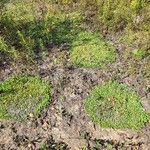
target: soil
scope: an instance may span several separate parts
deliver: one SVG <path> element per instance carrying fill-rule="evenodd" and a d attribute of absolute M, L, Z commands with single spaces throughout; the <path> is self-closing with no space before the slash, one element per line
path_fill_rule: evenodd
<path fill-rule="evenodd" d="M 51 103 L 41 113 L 39 117 L 30 116 L 27 122 L 8 121 L 0 120 L 0 150 L 38 150 L 45 144 L 49 150 L 58 149 L 73 150 L 85 148 L 99 150 L 108 150 L 110 147 L 115 150 L 150 150 L 150 123 L 147 123 L 143 129 L 137 131 L 129 129 L 105 129 L 93 123 L 85 112 L 83 105 L 84 100 L 94 86 L 111 79 L 116 79 L 121 82 L 126 84 L 135 90 L 141 98 L 141 103 L 148 112 L 150 109 L 150 94 L 148 90 L 150 83 L 149 79 L 143 77 L 140 71 L 135 75 L 129 75 L 126 70 L 127 66 L 126 62 L 123 61 L 121 54 L 124 50 L 124 46 L 116 42 L 110 37 L 109 38 L 117 48 L 119 56 L 115 63 L 109 64 L 104 69 L 87 69 L 75 67 L 69 60 L 69 51 L 65 46 L 49 48 L 48 54 L 41 60 L 40 53 L 37 57 L 37 63 L 33 66 L 28 66 L 21 63 L 17 65 L 9 65 L 6 63 L 1 67 L 0 74 L 0 81 L 2 81 L 13 74 L 17 74 L 24 73 L 32 75 L 37 75 L 46 80 L 51 84 L 53 90 L 52 91 Z"/>

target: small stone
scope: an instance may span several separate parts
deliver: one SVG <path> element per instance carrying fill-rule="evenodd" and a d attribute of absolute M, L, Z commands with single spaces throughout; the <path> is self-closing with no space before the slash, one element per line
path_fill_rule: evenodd
<path fill-rule="evenodd" d="M 34 118 L 34 116 L 31 112 L 29 115 L 30 118 Z"/>
<path fill-rule="evenodd" d="M 47 130 L 49 128 L 49 124 L 46 122 L 44 122 L 43 126 L 42 124 L 43 129 Z"/>
<path fill-rule="evenodd" d="M 28 144 L 28 147 L 31 148 L 32 146 L 32 144 Z"/>

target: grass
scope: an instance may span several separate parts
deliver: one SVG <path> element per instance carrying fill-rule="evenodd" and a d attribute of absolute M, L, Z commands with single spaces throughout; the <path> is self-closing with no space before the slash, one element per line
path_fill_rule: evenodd
<path fill-rule="evenodd" d="M 45 144 L 44 144 L 38 149 L 41 150 L 52 150 L 50 149 L 55 150 L 68 150 L 68 147 L 66 143 L 62 142 L 56 142 L 52 137 L 46 141 Z"/>
<path fill-rule="evenodd" d="M 48 84 L 44 81 L 42 81 L 39 77 L 25 76 L 13 76 L 3 81 L 5 82 L 0 83 L 0 119 L 15 119 L 21 121 L 27 119 L 27 118 L 30 114 L 37 115 L 38 115 L 43 108 L 49 103 L 50 99 L 49 92 L 50 92 L 50 88 Z"/>
<path fill-rule="evenodd" d="M 12 57 L 17 57 L 16 50 L 12 47 L 8 47 L 10 46 L 6 44 L 4 39 L 0 36 L 0 52 L 7 53 L 10 55 L 14 56 Z"/>
<path fill-rule="evenodd" d="M 79 33 L 74 41 L 73 40 L 71 51 L 70 58 L 71 56 L 71 61 L 76 65 L 81 67 L 92 68 L 99 68 L 105 66 L 105 65 L 114 61 L 115 61 L 117 55 L 115 51 L 115 48 L 107 42 L 99 35 L 97 33 L 93 33 L 89 31 L 83 31 Z"/>
<path fill-rule="evenodd" d="M 142 56 L 137 56 L 133 55 L 133 59 L 132 57 L 128 58 L 128 62 L 133 63 L 133 61 L 134 57 L 139 63 L 141 61 L 150 54 L 150 43 L 149 45 L 150 37 L 150 2 L 145 0 L 119 0 L 121 1 L 115 0 L 92 0 L 94 1 L 88 0 L 76 1 L 75 4 L 76 8 L 70 6 L 74 6 L 74 0 L 67 1 L 65 0 L 60 0 L 60 6 L 62 6 L 62 2 L 66 1 L 65 2 L 64 5 L 69 7 L 71 9 L 75 8 L 73 9 L 79 10 L 85 15 L 86 21 L 86 25 L 91 28 L 95 30 L 95 29 L 100 31 L 105 35 L 111 34 L 117 38 L 119 42 L 124 44 L 126 48 L 123 52 L 130 50 L 131 54 L 133 49 L 139 49 L 143 51 L 142 53 L 146 53 L 146 55 Z M 150 72 L 147 70 L 141 74 L 147 74 Z"/>
<path fill-rule="evenodd" d="M 108 128 L 128 128 L 137 129 L 142 128 L 145 124 L 150 118 L 150 116 L 145 112 L 140 103 L 140 98 L 136 95 L 137 94 L 126 86 L 126 85 L 118 83 L 117 81 L 109 81 L 102 85 L 100 85 L 94 88 L 91 92 L 89 96 L 85 101 L 84 106 L 85 104 L 85 109 L 87 113 L 95 123 L 99 124 L 101 127 Z"/>
<path fill-rule="evenodd" d="M 38 52 L 42 52 L 43 51 L 48 50 L 49 45 L 53 44 L 59 46 L 64 43 L 70 43 L 73 38 L 79 27 L 80 22 L 84 19 L 80 13 L 76 11 L 67 13 L 60 10 L 49 2 L 44 0 L 42 2 L 30 1 L 25 0 L 21 1 L 15 0 L 16 1 L 6 2 L 5 3 L 0 11 L 0 28 L 1 43 L 3 42 L 3 45 L 5 45 L 5 49 L 0 48 L 0 52 L 4 51 L 10 57 L 14 57 L 13 55 L 9 55 L 12 48 L 14 49 L 17 55 L 20 58 L 27 60 L 26 62 L 30 61 L 34 61 L 34 58 Z M 5 39 L 3 41 L 1 39 Z"/>

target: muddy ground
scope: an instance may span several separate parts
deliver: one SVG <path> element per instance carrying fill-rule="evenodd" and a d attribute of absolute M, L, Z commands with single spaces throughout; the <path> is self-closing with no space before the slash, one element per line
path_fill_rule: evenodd
<path fill-rule="evenodd" d="M 89 149 L 102 150 L 112 149 L 117 150 L 150 150 L 150 123 L 147 123 L 144 128 L 138 131 L 127 129 L 104 129 L 94 124 L 87 115 L 84 110 L 83 103 L 84 100 L 95 85 L 100 84 L 110 79 L 116 79 L 121 82 L 126 84 L 134 89 L 138 93 L 141 98 L 141 103 L 147 111 L 150 111 L 150 93 L 148 93 L 150 82 L 148 78 L 144 78 L 140 71 L 135 75 L 129 75 L 127 72 L 127 64 L 122 60 L 121 54 L 124 49 L 123 45 L 119 44 L 115 41 L 113 43 L 117 48 L 119 55 L 118 59 L 112 64 L 108 64 L 104 69 L 85 69 L 76 67 L 72 65 L 69 59 L 69 52 L 67 47 L 65 46 L 49 48 L 48 54 L 41 60 L 40 53 L 37 57 L 37 64 L 34 66 L 26 66 L 22 64 L 15 65 L 9 64 L 10 65 L 3 64 L 0 71 L 0 79 L 1 81 L 13 74 L 17 74 L 24 73 L 34 75 L 39 75 L 50 83 L 53 89 L 52 92 L 52 102 L 42 112 L 39 117 L 30 116 L 27 122 L 23 123 L 12 121 L 6 121 L 0 120 L 0 150 L 38 150 L 46 143 L 49 150 L 69 149 L 73 150 L 85 148 Z M 109 37 L 112 42 L 114 40 Z"/>

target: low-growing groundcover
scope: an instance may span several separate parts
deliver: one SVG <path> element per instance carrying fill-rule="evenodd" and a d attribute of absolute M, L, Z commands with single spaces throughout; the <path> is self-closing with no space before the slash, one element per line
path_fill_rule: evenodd
<path fill-rule="evenodd" d="M 30 113 L 31 114 L 35 115 L 39 114 L 42 109 L 48 104 L 50 99 L 49 92 L 50 88 L 48 84 L 44 81 L 39 78 L 40 77 L 26 76 L 13 76 L 3 81 L 5 82 L 0 83 L 0 119 L 14 119 L 22 121 L 23 120 L 27 119 Z"/>
<path fill-rule="evenodd" d="M 71 61 L 75 64 L 81 67 L 92 68 L 98 68 L 102 67 L 107 64 L 111 62 L 115 61 L 117 55 L 115 51 L 115 48 L 103 39 L 99 34 L 91 32 L 92 31 L 81 31 L 77 36 L 75 40 L 73 41 L 71 51 Z"/>
<path fill-rule="evenodd" d="M 139 98 L 134 91 L 131 91 L 126 85 L 118 83 L 117 81 L 110 81 L 102 85 L 100 85 L 96 87 L 92 91 L 88 98 L 86 99 L 84 105 L 85 105 L 85 109 L 88 114 L 92 119 L 94 122 L 100 125 L 105 128 L 127 128 L 138 129 L 144 126 L 144 125 L 150 118 L 148 114 L 144 111 L 140 103 L 140 99 Z"/>

